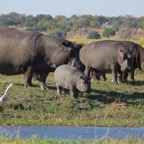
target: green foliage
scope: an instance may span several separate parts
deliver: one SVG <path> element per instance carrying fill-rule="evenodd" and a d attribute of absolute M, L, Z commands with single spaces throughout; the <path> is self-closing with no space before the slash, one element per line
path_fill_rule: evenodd
<path fill-rule="evenodd" d="M 108 140 L 100 139 L 100 140 L 96 138 L 95 139 L 94 141 L 82 141 L 78 139 L 79 140 L 60 140 L 44 139 L 40 139 L 36 136 L 34 135 L 32 138 L 28 139 L 20 139 L 19 137 L 15 139 L 4 137 L 5 138 L 0 138 L 0 143 L 5 144 L 143 144 L 144 142 L 144 140 L 141 138 L 129 138 L 129 137 L 125 139 L 106 139 Z"/>
<path fill-rule="evenodd" d="M 102 26 L 101 25 L 107 22 L 107 18 L 103 16 L 98 16 L 96 19 L 96 23 L 98 28 Z"/>
<path fill-rule="evenodd" d="M 21 26 L 28 30 L 37 31 L 48 33 L 53 33 L 50 31 L 57 31 L 57 29 L 60 29 L 60 31 L 65 31 L 66 34 L 63 34 L 66 36 L 68 31 L 72 29 L 78 30 L 76 29 L 81 28 L 88 28 L 86 29 L 93 28 L 98 28 L 103 29 L 108 27 L 112 27 L 115 31 L 123 29 L 128 29 L 139 28 L 143 29 L 144 27 L 144 17 L 136 18 L 132 16 L 123 16 L 113 17 L 97 16 L 87 15 L 83 15 L 77 16 L 79 15 L 73 15 L 69 18 L 66 17 L 62 15 L 59 15 L 53 18 L 51 15 L 41 14 L 35 16 L 29 15 L 20 14 L 13 12 L 11 13 L 7 14 L 3 15 L 5 14 L 0 15 L 0 26 Z M 114 35 L 114 31 L 112 31 L 105 35 L 108 37 Z M 57 34 L 60 35 L 62 34 Z"/>
<path fill-rule="evenodd" d="M 109 38 L 110 36 L 114 36 L 116 32 L 113 28 L 105 28 L 105 29 L 102 34 L 103 37 L 105 37 Z"/>
<path fill-rule="evenodd" d="M 66 36 L 66 32 L 60 29 L 61 28 L 57 28 L 53 30 L 52 30 L 47 33 L 49 35 L 55 36 L 61 38 L 65 38 Z"/>
<path fill-rule="evenodd" d="M 2 14 L 1 16 L 0 14 L 0 26 L 7 25 L 5 26 L 14 25 L 21 25 L 25 20 L 25 15 L 21 15 L 14 12 L 13 12 L 11 13 L 10 13 L 6 15 Z"/>
<path fill-rule="evenodd" d="M 90 39 L 100 39 L 101 37 L 101 36 L 98 32 L 94 31 L 90 33 L 87 38 Z"/>

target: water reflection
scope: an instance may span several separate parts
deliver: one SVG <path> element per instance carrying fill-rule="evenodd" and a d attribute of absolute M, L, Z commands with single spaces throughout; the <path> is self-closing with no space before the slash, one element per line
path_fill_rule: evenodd
<path fill-rule="evenodd" d="M 123 139 L 132 138 L 139 138 L 144 139 L 144 127 L 140 128 L 136 128 L 120 127 L 83 127 L 65 126 L 0 126 L 0 135 L 2 135 L 13 138 L 18 137 L 21 139 L 30 138 L 36 136 L 40 139 L 50 139 L 63 140 L 67 140 L 92 141 L 101 139 L 106 138 L 110 138 L 108 139 L 115 138 L 119 138 Z"/>

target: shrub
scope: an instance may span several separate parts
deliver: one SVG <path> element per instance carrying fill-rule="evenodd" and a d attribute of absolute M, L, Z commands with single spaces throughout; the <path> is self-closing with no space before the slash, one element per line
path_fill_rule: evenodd
<path fill-rule="evenodd" d="M 105 29 L 102 34 L 102 36 L 110 38 L 108 37 L 113 36 L 114 36 L 116 32 L 114 29 L 110 28 L 105 28 Z"/>
<path fill-rule="evenodd" d="M 87 38 L 90 39 L 100 39 L 101 37 L 101 36 L 98 32 L 94 31 L 90 33 Z"/>

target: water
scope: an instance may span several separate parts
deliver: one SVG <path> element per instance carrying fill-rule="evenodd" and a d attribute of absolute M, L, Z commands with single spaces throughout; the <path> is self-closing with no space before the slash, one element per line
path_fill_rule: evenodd
<path fill-rule="evenodd" d="M 139 138 L 144 139 L 144 127 L 140 128 L 136 128 L 120 127 L 84 127 L 66 126 L 0 126 L 0 133 L 1 137 L 2 135 L 6 136 L 10 138 L 14 138 L 17 137 L 21 139 L 32 138 L 35 136 L 40 139 L 47 139 L 64 140 L 68 140 L 87 141 L 92 141 L 106 139 L 118 138 L 122 139 L 133 138 Z"/>

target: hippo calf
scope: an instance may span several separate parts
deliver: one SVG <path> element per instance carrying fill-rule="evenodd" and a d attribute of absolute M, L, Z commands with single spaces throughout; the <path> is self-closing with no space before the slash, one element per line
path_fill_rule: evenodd
<path fill-rule="evenodd" d="M 90 91 L 90 79 L 86 76 L 85 76 L 83 72 L 76 68 L 69 65 L 62 65 L 60 66 L 56 69 L 54 73 L 56 84 L 57 89 L 57 93 L 58 95 L 61 94 L 63 88 L 64 90 L 65 94 L 67 90 L 70 91 L 72 97 L 73 96 L 74 98 L 78 98 L 79 91 L 80 92 L 85 92 L 89 93 Z"/>

